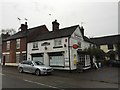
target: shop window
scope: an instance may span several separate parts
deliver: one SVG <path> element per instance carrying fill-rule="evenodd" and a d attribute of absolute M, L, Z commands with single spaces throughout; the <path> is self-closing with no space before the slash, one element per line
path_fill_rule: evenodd
<path fill-rule="evenodd" d="M 10 50 L 10 41 L 7 41 L 7 50 Z"/>
<path fill-rule="evenodd" d="M 19 49 L 20 49 L 20 39 L 17 39 L 16 42 L 16 48 Z"/>
<path fill-rule="evenodd" d="M 33 49 L 38 49 L 38 42 L 34 42 L 33 45 Z"/>
<path fill-rule="evenodd" d="M 63 45 L 62 44 L 62 40 L 60 39 L 55 39 L 54 41 L 54 45 L 55 47 Z"/>
<path fill-rule="evenodd" d="M 64 57 L 62 56 L 50 56 L 50 66 L 64 66 Z"/>
<path fill-rule="evenodd" d="M 85 66 L 90 65 L 90 55 L 84 55 L 86 56 L 85 61 Z"/>
<path fill-rule="evenodd" d="M 43 57 L 38 57 L 40 56 L 36 57 L 32 57 L 33 59 L 33 61 L 39 61 L 43 63 L 44 63 L 44 61 Z"/>
<path fill-rule="evenodd" d="M 43 54 L 32 54 L 32 60 L 35 61 L 39 61 L 43 63 L 44 63 L 44 61 Z"/>
<path fill-rule="evenodd" d="M 82 53 L 79 57 L 80 61 L 79 59 L 80 65 L 84 66 L 85 64 L 85 55 L 83 54 Z"/>

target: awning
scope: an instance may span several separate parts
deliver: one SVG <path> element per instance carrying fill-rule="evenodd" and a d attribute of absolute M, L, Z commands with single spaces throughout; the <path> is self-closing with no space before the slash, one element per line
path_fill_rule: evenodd
<path fill-rule="evenodd" d="M 64 52 L 62 51 L 60 52 L 49 52 L 48 55 L 51 56 L 62 56 Z"/>
<path fill-rule="evenodd" d="M 32 55 L 32 57 L 43 57 L 43 54 L 42 56 L 43 53 L 35 53 L 30 55 Z"/>

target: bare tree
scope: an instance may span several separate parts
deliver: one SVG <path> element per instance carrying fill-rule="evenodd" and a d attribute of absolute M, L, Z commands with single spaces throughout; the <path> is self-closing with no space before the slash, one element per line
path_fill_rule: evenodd
<path fill-rule="evenodd" d="M 8 34 L 12 35 L 16 33 L 15 29 L 11 28 L 12 29 L 4 29 L 0 30 L 0 34 L 4 34 L 8 33 Z"/>

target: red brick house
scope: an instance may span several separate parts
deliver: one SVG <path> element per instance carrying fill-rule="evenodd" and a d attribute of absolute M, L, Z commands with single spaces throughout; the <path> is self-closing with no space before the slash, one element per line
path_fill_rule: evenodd
<path fill-rule="evenodd" d="M 8 37 L 8 38 L 2 40 L 2 52 L 3 60 L 5 60 L 5 63 L 9 65 L 17 65 L 20 61 L 28 59 L 27 58 L 27 43 L 28 41 L 33 39 L 34 38 L 38 35 L 42 33 L 49 32 L 46 26 L 44 25 L 28 29 L 27 21 L 25 24 L 21 24 L 20 31 L 13 35 Z"/>

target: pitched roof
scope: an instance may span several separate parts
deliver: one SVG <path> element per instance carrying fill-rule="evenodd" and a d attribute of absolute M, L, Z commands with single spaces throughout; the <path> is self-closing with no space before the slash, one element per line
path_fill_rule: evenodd
<path fill-rule="evenodd" d="M 9 38 L 3 39 L 3 41 L 12 40 L 14 39 L 30 36 L 28 35 L 33 34 L 32 38 L 33 37 L 34 37 L 33 31 L 35 34 L 35 30 L 37 34 L 38 32 L 41 33 L 49 31 L 48 30 L 46 26 L 45 25 L 41 25 L 43 26 L 40 26 L 28 29 L 29 30 L 20 31 L 13 35 L 8 37 Z"/>
<path fill-rule="evenodd" d="M 2 40 L 5 41 L 14 39 L 21 38 L 27 36 L 27 34 L 28 30 L 26 31 L 20 31 L 13 35 L 8 37 L 8 38 Z"/>
<path fill-rule="evenodd" d="M 72 33 L 77 29 L 75 28 L 79 27 L 79 25 L 75 25 L 73 26 L 68 27 L 64 28 L 63 28 L 57 31 L 52 31 L 42 34 L 41 34 L 37 37 L 33 39 L 29 40 L 29 42 L 40 41 L 53 39 L 58 38 L 64 37 L 72 35 Z M 90 39 L 85 36 L 83 36 L 84 41 L 91 43 L 93 43 L 96 44 L 90 40 Z"/>
<path fill-rule="evenodd" d="M 46 26 L 47 25 L 43 25 L 41 26 L 40 26 L 32 28 L 29 29 L 29 36 L 28 34 L 27 42 L 30 42 L 28 41 L 32 40 L 41 34 L 48 33 L 49 31 Z"/>
<path fill-rule="evenodd" d="M 99 45 L 110 44 L 120 43 L 120 34 L 116 35 L 106 36 L 102 37 L 90 38 L 91 40 Z"/>
<path fill-rule="evenodd" d="M 92 40 L 85 36 L 83 37 L 84 41 L 91 43 L 96 44 L 96 43 L 92 41 Z"/>
<path fill-rule="evenodd" d="M 76 25 L 74 26 L 63 28 L 57 31 L 51 31 L 40 35 L 34 39 L 29 41 L 29 42 L 38 41 L 47 40 L 51 39 L 64 37 L 69 36 L 72 34 L 79 25 Z"/>

